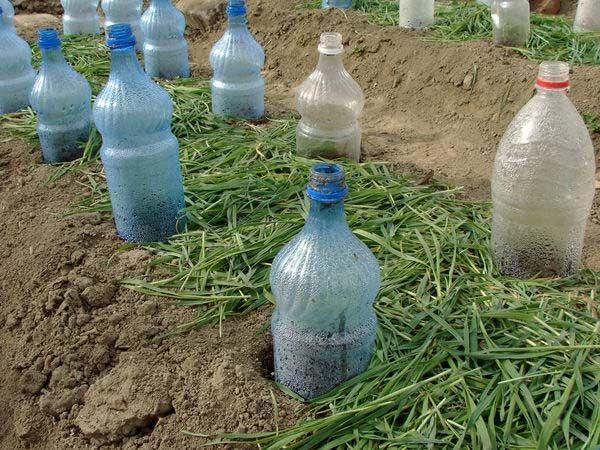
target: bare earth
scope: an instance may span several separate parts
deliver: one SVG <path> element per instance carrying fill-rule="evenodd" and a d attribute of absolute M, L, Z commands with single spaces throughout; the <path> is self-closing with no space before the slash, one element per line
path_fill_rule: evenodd
<path fill-rule="evenodd" d="M 0 231 L 3 243 L 0 251 L 0 449 L 35 448 L 59 449 L 72 448 L 179 449 L 196 448 L 207 439 L 184 436 L 182 429 L 208 434 L 223 431 L 262 431 L 276 428 L 272 393 L 279 408 L 278 427 L 289 426 L 300 416 L 302 405 L 281 393 L 269 380 L 268 356 L 271 343 L 267 332 L 270 310 L 165 340 L 160 336 L 193 318 L 194 311 L 169 306 L 167 301 L 140 295 L 117 286 L 120 278 L 144 274 L 151 255 L 142 249 L 123 250 L 109 217 L 92 214 L 65 218 L 71 202 L 86 192 L 81 178 L 66 175 L 56 183 L 47 182 L 55 169 L 40 164 L 39 150 L 15 141 L 0 143 Z M 346 66 L 364 89 L 368 100 L 363 118 L 365 158 L 391 161 L 398 172 L 423 176 L 433 171 L 433 177 L 464 187 L 465 197 L 487 200 L 495 148 L 507 124 L 532 94 L 537 64 L 485 42 L 442 44 L 423 42 L 419 34 L 371 25 L 358 13 L 335 11 L 295 11 L 291 0 L 249 0 L 251 28 L 267 52 L 268 108 L 271 116 L 287 116 L 294 108 L 294 89 L 313 69 L 317 59 L 316 44 L 320 32 L 335 30 L 343 33 L 347 45 Z M 571 97 L 581 112 L 600 114 L 600 67 L 575 67 Z M 189 34 L 195 74 L 209 75 L 207 52 L 223 31 L 223 22 L 217 22 L 209 32 Z M 600 211 L 596 206 L 589 229 L 585 264 L 600 269 Z M 56 2 L 30 3 L 30 11 L 57 13 Z M 33 38 L 32 26 L 25 20 L 25 36 Z M 593 136 L 598 149 L 600 135 Z"/>

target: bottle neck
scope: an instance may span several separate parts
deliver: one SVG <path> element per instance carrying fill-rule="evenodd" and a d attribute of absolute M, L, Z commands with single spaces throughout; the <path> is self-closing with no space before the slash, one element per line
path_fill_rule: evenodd
<path fill-rule="evenodd" d="M 314 200 L 311 199 L 310 209 L 307 220 L 307 225 L 324 225 L 338 223 L 346 223 L 344 204 L 343 200 L 336 203 L 326 203 Z"/>
<path fill-rule="evenodd" d="M 51 49 L 41 49 L 42 59 L 42 67 L 52 65 L 59 65 L 66 64 L 66 61 L 59 46 Z"/>
<path fill-rule="evenodd" d="M 344 68 L 343 63 L 343 55 L 342 53 L 335 55 L 329 55 L 321 53 L 319 59 L 318 63 L 317 68 L 324 71 L 329 70 L 335 68 Z"/>
<path fill-rule="evenodd" d="M 559 97 L 567 94 L 568 90 L 567 88 L 546 88 L 538 86 L 536 86 L 536 90 L 538 95 L 549 97 L 554 96 L 558 96 Z"/>
<path fill-rule="evenodd" d="M 133 46 L 128 48 L 120 49 L 115 49 L 111 51 L 111 75 L 114 74 L 118 75 L 135 73 L 139 74 L 143 73 Z"/>
<path fill-rule="evenodd" d="M 247 28 L 247 20 L 246 15 L 241 15 L 239 16 L 229 16 L 228 19 L 228 28 L 235 29 L 243 29 Z"/>

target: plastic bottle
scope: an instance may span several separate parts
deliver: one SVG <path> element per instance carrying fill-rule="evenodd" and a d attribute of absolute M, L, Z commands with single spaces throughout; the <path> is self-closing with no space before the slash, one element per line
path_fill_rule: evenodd
<path fill-rule="evenodd" d="M 260 73 L 265 61 L 264 51 L 248 30 L 246 15 L 245 0 L 229 0 L 227 10 L 228 24 L 224 35 L 213 47 L 210 54 L 210 62 L 213 72 L 212 83 L 211 81 L 213 113 L 217 115 L 229 115 L 249 119 L 256 119 L 264 116 L 264 105 L 265 83 Z"/>
<path fill-rule="evenodd" d="M 580 32 L 596 32 L 600 31 L 600 1 L 596 0 L 579 0 L 577 11 L 574 23 L 574 30 Z"/>
<path fill-rule="evenodd" d="M 97 11 L 99 0 L 60 0 L 64 10 L 63 19 L 64 35 L 83 35 L 87 34 L 94 35 L 100 33 L 100 19 Z"/>
<path fill-rule="evenodd" d="M 141 27 L 144 38 L 144 58 L 146 72 L 152 77 L 172 78 L 181 77 L 186 78 L 190 76 L 188 46 L 184 34 L 186 25 L 184 16 L 178 9 L 174 7 L 171 0 L 152 0 L 149 7 L 142 16 Z"/>
<path fill-rule="evenodd" d="M 14 8 L 12 4 L 9 0 L 0 0 L 0 7 L 3 11 L 3 20 L 7 26 L 16 32 L 13 21 L 14 19 Z"/>
<path fill-rule="evenodd" d="M 107 83 L 97 98 L 94 107 L 94 117 L 96 125 L 103 138 L 103 143 L 100 154 L 105 170 L 114 215 L 118 233 L 123 239 L 133 242 L 161 241 L 167 239 L 184 226 L 182 211 L 184 207 L 184 198 L 178 153 L 178 142 L 171 130 L 173 107 L 170 97 L 164 89 L 153 82 L 140 66 L 134 49 L 135 41 L 129 24 L 115 24 L 108 29 L 107 43 L 111 51 L 112 69 Z"/>
<path fill-rule="evenodd" d="M 322 8 L 335 8 L 348 9 L 352 7 L 352 0 L 322 0 Z"/>
<path fill-rule="evenodd" d="M 569 83 L 569 64 L 562 62 L 543 62 L 540 67 L 536 94 L 517 115 L 508 128 L 500 144 L 496 157 L 492 182 L 493 214 L 492 251 L 495 262 L 501 273 L 518 277 L 530 277 L 537 274 L 566 276 L 578 270 L 582 251 L 585 229 L 595 192 L 595 161 L 593 145 L 584 122 L 566 94 Z"/>
<path fill-rule="evenodd" d="M 131 27 L 136 39 L 136 51 L 142 51 L 144 38 L 141 29 L 141 20 L 143 0 L 101 0 L 102 9 L 105 15 L 105 30 L 115 24 L 128 23 Z"/>
<path fill-rule="evenodd" d="M 400 27 L 407 28 L 427 28 L 433 26 L 434 22 L 434 0 L 400 0 L 399 4 L 400 22 L 399 20 Z"/>
<path fill-rule="evenodd" d="M 493 44 L 510 47 L 524 47 L 528 42 L 530 34 L 530 5 L 528 0 L 493 0 L 491 7 L 493 34 Z"/>
<path fill-rule="evenodd" d="M 342 166 L 322 163 L 312 167 L 307 191 L 311 204 L 306 224 L 297 236 L 283 248 L 274 260 L 270 275 L 271 288 L 276 300 L 276 306 L 272 319 L 272 331 L 274 346 L 275 380 L 306 399 L 312 399 L 329 391 L 345 381 L 361 373 L 368 367 L 374 348 L 377 321 L 373 304 L 380 286 L 380 270 L 374 255 L 351 231 L 346 221 L 343 202 L 348 192 Z"/>
<path fill-rule="evenodd" d="M 82 156 L 83 148 L 78 143 L 87 142 L 92 124 L 91 95 L 91 89 L 85 78 L 72 69 L 61 53 L 61 42 L 55 28 L 45 28 L 38 31 L 38 43 L 42 53 L 42 60 L 41 67 L 30 95 L 30 102 L 38 117 L 38 123 L 37 128 L 44 160 L 51 163 L 71 161 Z"/>
<path fill-rule="evenodd" d="M 321 157 L 330 159 L 345 157 L 358 161 L 361 153 L 361 131 L 358 120 L 364 106 L 364 96 L 361 89 L 344 67 L 342 37 L 340 33 L 322 33 L 318 50 L 320 54 L 319 61 L 315 71 L 299 87 L 296 98 L 297 108 L 302 117 L 297 128 L 297 154 L 314 159 Z"/>
<path fill-rule="evenodd" d="M 36 75 L 31 65 L 32 53 L 28 44 L 15 33 L 13 28 L 4 21 L 2 8 L 0 8 L 0 114 L 15 112 L 29 106 L 29 94 L 33 85 Z"/>

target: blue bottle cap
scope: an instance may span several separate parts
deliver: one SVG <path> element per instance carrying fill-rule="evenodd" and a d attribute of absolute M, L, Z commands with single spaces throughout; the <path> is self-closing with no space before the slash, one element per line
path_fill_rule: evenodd
<path fill-rule="evenodd" d="M 241 16 L 245 15 L 247 11 L 246 8 L 245 0 L 228 0 L 227 13 L 229 17 L 234 17 Z"/>
<path fill-rule="evenodd" d="M 325 203 L 336 203 L 342 201 L 348 194 L 348 188 L 345 182 L 345 174 L 343 168 L 339 164 L 321 163 L 316 165 L 310 170 L 309 183 L 307 187 L 307 195 L 313 200 Z"/>
<path fill-rule="evenodd" d="M 61 44 L 57 30 L 54 28 L 42 28 L 38 30 L 38 44 L 41 49 L 49 49 L 60 48 Z"/>
<path fill-rule="evenodd" d="M 130 24 L 126 23 L 119 23 L 108 27 L 107 32 L 107 44 L 110 49 L 125 49 L 134 47 L 136 43 L 136 39 L 132 32 Z"/>

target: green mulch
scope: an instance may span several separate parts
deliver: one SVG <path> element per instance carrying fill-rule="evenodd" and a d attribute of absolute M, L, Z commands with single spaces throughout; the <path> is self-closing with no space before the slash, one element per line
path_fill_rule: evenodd
<path fill-rule="evenodd" d="M 344 163 L 351 191 L 347 204 L 348 221 L 358 237 L 370 247 L 382 266 L 383 284 L 375 305 L 379 321 L 377 349 L 367 372 L 306 406 L 314 418 L 300 421 L 295 427 L 262 434 L 228 434 L 214 437 L 217 441 L 254 443 L 269 449 L 395 448 L 552 449 L 595 449 L 600 443 L 600 324 L 597 298 L 598 274 L 587 270 L 571 278 L 518 280 L 497 275 L 489 253 L 490 204 L 461 201 L 455 190 L 439 185 L 421 186 L 395 175 L 386 163 Z M 206 80 L 193 79 L 164 84 L 175 101 L 174 131 L 180 140 L 189 229 L 168 242 L 146 245 L 168 276 L 163 279 L 125 279 L 123 285 L 141 292 L 174 299 L 177 304 L 196 308 L 196 319 L 173 332 L 183 332 L 207 324 L 218 324 L 229 316 L 243 314 L 274 302 L 267 281 L 271 260 L 301 227 L 309 206 L 303 191 L 311 161 L 294 156 L 295 121 L 291 118 L 252 123 L 217 118 L 209 114 L 210 93 Z M 78 170 L 88 174 L 88 193 L 74 208 L 75 212 L 110 211 L 105 182 L 96 160 L 99 138 L 94 134 L 81 161 L 59 167 L 59 173 Z M 94 40 L 67 40 L 66 53 L 91 78 L 101 82 L 108 68 L 104 49 Z M 35 141 L 34 118 L 28 111 L 1 117 L 0 124 L 18 137 Z"/>

